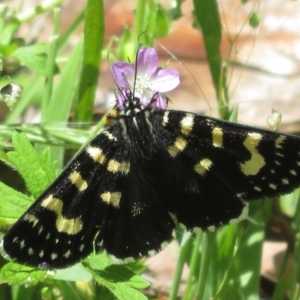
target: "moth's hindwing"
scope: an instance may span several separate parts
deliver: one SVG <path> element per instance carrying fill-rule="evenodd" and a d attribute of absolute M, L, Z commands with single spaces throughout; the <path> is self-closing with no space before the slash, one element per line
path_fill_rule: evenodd
<path fill-rule="evenodd" d="M 157 131 L 156 135 L 159 139 L 161 151 L 155 158 L 154 166 L 162 166 L 159 173 L 162 194 L 161 198 L 168 210 L 176 216 L 179 222 L 190 229 L 212 230 L 217 227 L 243 219 L 247 216 L 247 201 L 264 198 L 279 196 L 290 192 L 300 185 L 300 141 L 298 137 L 224 121 L 195 114 L 177 111 L 162 111 L 151 115 L 150 119 Z"/>
<path fill-rule="evenodd" d="M 54 182 L 10 229 L 3 239 L 3 249 L 10 257 L 18 262 L 47 269 L 52 268 L 64 268 L 79 261 L 93 251 L 105 251 L 117 262 L 128 262 L 143 256 L 153 255 L 173 239 L 175 226 L 172 218 L 177 219 L 180 224 L 190 230 L 212 230 L 223 225 L 237 222 L 247 216 L 248 208 L 247 201 L 276 196 L 291 192 L 300 185 L 300 138 L 265 130 L 227 122 L 186 112 L 145 108 L 132 116 L 124 115 L 111 126 L 102 132 L 83 150 L 79 153 Z"/>

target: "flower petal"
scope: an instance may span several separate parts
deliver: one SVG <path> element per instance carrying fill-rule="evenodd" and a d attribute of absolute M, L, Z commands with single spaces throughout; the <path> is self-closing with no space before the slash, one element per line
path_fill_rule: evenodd
<path fill-rule="evenodd" d="M 161 97 L 160 94 L 157 94 L 156 99 L 156 103 L 155 107 L 161 108 L 162 109 L 166 109 L 167 107 L 166 100 Z"/>
<path fill-rule="evenodd" d="M 142 47 L 141 47 L 138 53 L 138 56 L 136 64 L 137 66 L 137 76 L 142 76 L 146 75 L 147 77 L 151 77 L 155 72 L 157 68 L 158 62 L 158 56 L 155 49 L 153 48 L 148 48 L 144 46 Z"/>
<path fill-rule="evenodd" d="M 117 85 L 122 88 L 132 88 L 134 81 L 135 69 L 133 65 L 129 63 L 120 61 L 118 62 L 117 62 L 112 65 L 112 69 L 116 82 Z M 128 86 L 128 82 L 129 84 L 131 86 Z"/>
<path fill-rule="evenodd" d="M 177 87 L 180 82 L 179 78 L 179 74 L 178 71 L 170 69 L 158 68 L 155 73 L 150 80 L 150 83 L 151 89 L 160 92 L 166 92 L 172 90 L 176 87 Z"/>

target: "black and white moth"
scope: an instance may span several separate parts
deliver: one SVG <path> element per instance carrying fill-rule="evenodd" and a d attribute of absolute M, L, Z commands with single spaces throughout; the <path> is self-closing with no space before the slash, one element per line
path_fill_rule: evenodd
<path fill-rule="evenodd" d="M 160 96 L 155 92 L 146 104 L 128 88 L 123 95 L 123 104 L 116 106 L 108 121 L 112 124 L 100 133 L 75 157 L 58 177 L 9 230 L 2 240 L 2 252 L 17 262 L 45 269 L 65 268 L 78 262 L 94 251 L 105 251 L 116 263 L 126 263 L 142 257 L 153 255 L 162 249 L 174 238 L 175 220 L 189 231 L 212 231 L 221 226 L 235 223 L 246 218 L 248 211 L 248 202 L 252 200 L 278 196 L 291 192 L 300 185 L 300 138 L 298 137 L 224 121 L 188 112 L 163 109 L 156 105 Z"/>
<path fill-rule="evenodd" d="M 93 251 L 105 251 L 117 262 L 130 262 L 136 259 L 154 254 L 166 246 L 174 237 L 174 218 L 189 230 L 198 231 L 212 231 L 221 226 L 234 223 L 245 218 L 248 211 L 248 201 L 285 194 L 290 192 L 300 185 L 300 141 L 298 137 L 242 125 L 182 111 L 164 110 L 141 105 L 138 98 L 129 93 L 123 110 L 116 108 L 118 114 L 114 118 L 114 124 L 101 132 L 79 153 L 52 184 L 10 229 L 3 239 L 3 249 L 14 261 L 45 269 L 64 268 L 78 262 Z"/>

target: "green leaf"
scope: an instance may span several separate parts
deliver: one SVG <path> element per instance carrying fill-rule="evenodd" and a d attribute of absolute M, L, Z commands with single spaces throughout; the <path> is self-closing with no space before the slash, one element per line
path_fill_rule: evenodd
<path fill-rule="evenodd" d="M 123 29 L 123 36 L 120 38 L 118 46 L 116 50 L 117 51 L 117 55 L 119 60 L 127 61 L 129 58 L 129 61 L 133 61 L 135 60 L 136 50 L 136 45 L 133 45 L 132 41 L 132 34 L 129 28 L 127 27 Z"/>
<path fill-rule="evenodd" d="M 14 43 L 6 45 L 4 45 L 0 44 L 0 52 L 1 56 L 3 56 L 5 58 L 10 56 L 18 47 L 18 45 Z"/>
<path fill-rule="evenodd" d="M 218 4 L 216 0 L 193 0 L 195 9 L 194 12 L 197 20 L 200 25 L 202 31 L 207 58 L 209 63 L 210 71 L 212 76 L 214 87 L 216 91 L 217 96 L 218 100 L 220 96 L 221 81 L 222 63 L 222 59 L 220 50 L 221 40 L 221 23 L 218 8 Z"/>
<path fill-rule="evenodd" d="M 76 89 L 76 84 L 78 83 L 80 62 L 82 54 L 83 40 L 81 39 L 77 44 L 74 49 L 63 69 L 61 75 L 60 80 L 54 92 L 50 103 L 47 109 L 47 112 L 44 117 L 44 122 L 63 122 L 67 123 L 68 118 L 73 102 L 74 96 Z"/>
<path fill-rule="evenodd" d="M 35 45 L 23 47 L 20 47 L 14 51 L 11 55 L 20 61 L 21 64 L 26 66 L 30 69 L 33 70 L 39 74 L 46 76 L 47 75 L 46 66 L 47 61 L 46 50 L 46 44 L 35 44 Z"/>
<path fill-rule="evenodd" d="M 105 254 L 96 255 L 92 254 L 83 261 L 83 265 L 93 274 L 95 280 L 99 283 L 107 288 L 119 299 L 125 300 L 129 299 L 134 300 L 143 299 L 147 299 L 144 295 L 135 289 L 142 289 L 148 287 L 148 282 L 139 276 L 135 274 L 124 266 L 116 265 L 112 264 L 112 263 Z"/>
<path fill-rule="evenodd" d="M 1 45 L 9 45 L 11 42 L 13 38 L 13 36 L 15 32 L 19 26 L 19 22 L 12 20 L 10 20 L 9 24 L 6 25 L 3 17 L 1 17 L 0 20 L 0 33 L 1 39 L 0 41 Z"/>
<path fill-rule="evenodd" d="M 259 291 L 262 248 L 265 235 L 265 227 L 271 213 L 272 201 L 258 201 L 251 203 L 250 208 L 249 215 L 253 221 L 251 222 L 245 222 L 236 224 L 237 228 L 240 227 L 240 231 L 238 237 L 240 239 L 235 256 L 228 256 L 229 261 L 233 258 L 232 262 L 221 259 L 218 267 L 223 268 L 227 267 L 227 275 L 224 279 L 224 283 L 220 288 L 216 297 L 218 299 L 241 299 L 236 295 L 242 295 L 246 299 L 259 299 Z M 222 237 L 216 249 L 216 254 L 217 256 L 220 248 L 222 250 L 224 241 L 232 236 L 230 233 L 226 232 L 227 228 L 225 228 Z M 226 251 L 222 251 L 223 255 L 226 255 Z M 232 267 L 229 270 L 228 268 L 232 263 Z M 227 247 L 232 247 L 228 243 Z"/>
<path fill-rule="evenodd" d="M 169 15 L 161 5 L 160 3 L 157 3 L 156 16 L 155 21 L 155 25 L 153 29 L 153 34 L 155 39 L 166 37 L 170 32 L 171 31 L 172 23 Z"/>
<path fill-rule="evenodd" d="M 1 280 L 8 283 L 22 283 L 26 282 L 30 283 L 33 281 L 38 281 L 40 280 L 46 275 L 47 271 L 38 270 L 30 267 L 11 262 L 8 263 L 2 267 L 1 272 Z"/>
<path fill-rule="evenodd" d="M 72 267 L 60 270 L 57 270 L 53 278 L 57 280 L 74 281 L 89 281 L 93 279 L 91 273 L 86 270 L 83 266 L 82 264 L 77 264 L 73 266 Z"/>
<path fill-rule="evenodd" d="M 7 154 L 11 162 L 15 165 L 17 170 L 20 174 L 24 180 L 28 189 L 34 196 L 36 198 L 46 189 L 55 178 L 55 170 L 52 164 L 48 164 L 51 159 L 49 157 L 50 153 L 46 149 L 40 158 L 30 143 L 28 139 L 25 134 L 16 132 L 13 135 L 12 140 L 15 150 Z"/>
<path fill-rule="evenodd" d="M 8 155 L 3 151 L 0 148 L 0 161 L 1 161 L 8 166 L 13 169 L 15 168 L 15 167 L 10 160 Z"/>
<path fill-rule="evenodd" d="M 104 6 L 102 0 L 88 0 L 86 10 L 84 35 L 84 45 L 82 67 L 79 85 L 79 89 L 78 102 L 75 113 L 76 120 L 81 121 L 92 121 L 92 111 L 95 94 L 98 83 L 99 71 L 99 66 L 101 59 L 101 53 L 103 44 L 105 23 L 104 22 Z"/>
<path fill-rule="evenodd" d="M 0 202 L 0 226 L 8 225 L 14 223 L 24 212 L 32 203 L 32 199 L 21 193 L 16 191 L 15 190 L 0 182 L 0 195 L 1 193 Z"/>

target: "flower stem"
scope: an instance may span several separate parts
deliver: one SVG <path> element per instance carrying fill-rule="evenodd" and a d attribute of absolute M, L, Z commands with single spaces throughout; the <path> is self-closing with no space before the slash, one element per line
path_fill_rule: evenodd
<path fill-rule="evenodd" d="M 202 238 L 202 233 L 196 234 L 196 238 L 194 242 L 191 259 L 190 264 L 190 268 L 187 281 L 185 290 L 184 295 L 182 299 L 184 300 L 188 300 L 193 298 L 193 288 L 196 276 L 197 270 L 197 265 L 198 267 L 197 261 L 199 258 L 200 253 L 199 250 Z"/>
<path fill-rule="evenodd" d="M 168 300 L 173 300 L 177 299 L 177 295 L 183 270 L 183 268 L 185 264 L 187 255 L 190 248 L 190 243 L 192 235 L 192 233 L 187 231 L 185 231 L 183 235 L 182 240 L 180 244 L 180 250 L 179 255 L 176 266 L 175 273 L 174 273 L 172 285 L 169 297 Z"/>
<path fill-rule="evenodd" d="M 211 257 L 213 253 L 212 249 L 213 249 L 214 244 L 216 236 L 216 232 L 208 232 L 210 233 L 205 233 L 203 234 L 202 247 L 202 254 L 201 261 L 200 272 L 197 285 L 197 299 L 203 299 L 205 288 L 206 280 L 208 276 L 208 273 L 211 260 Z"/>

